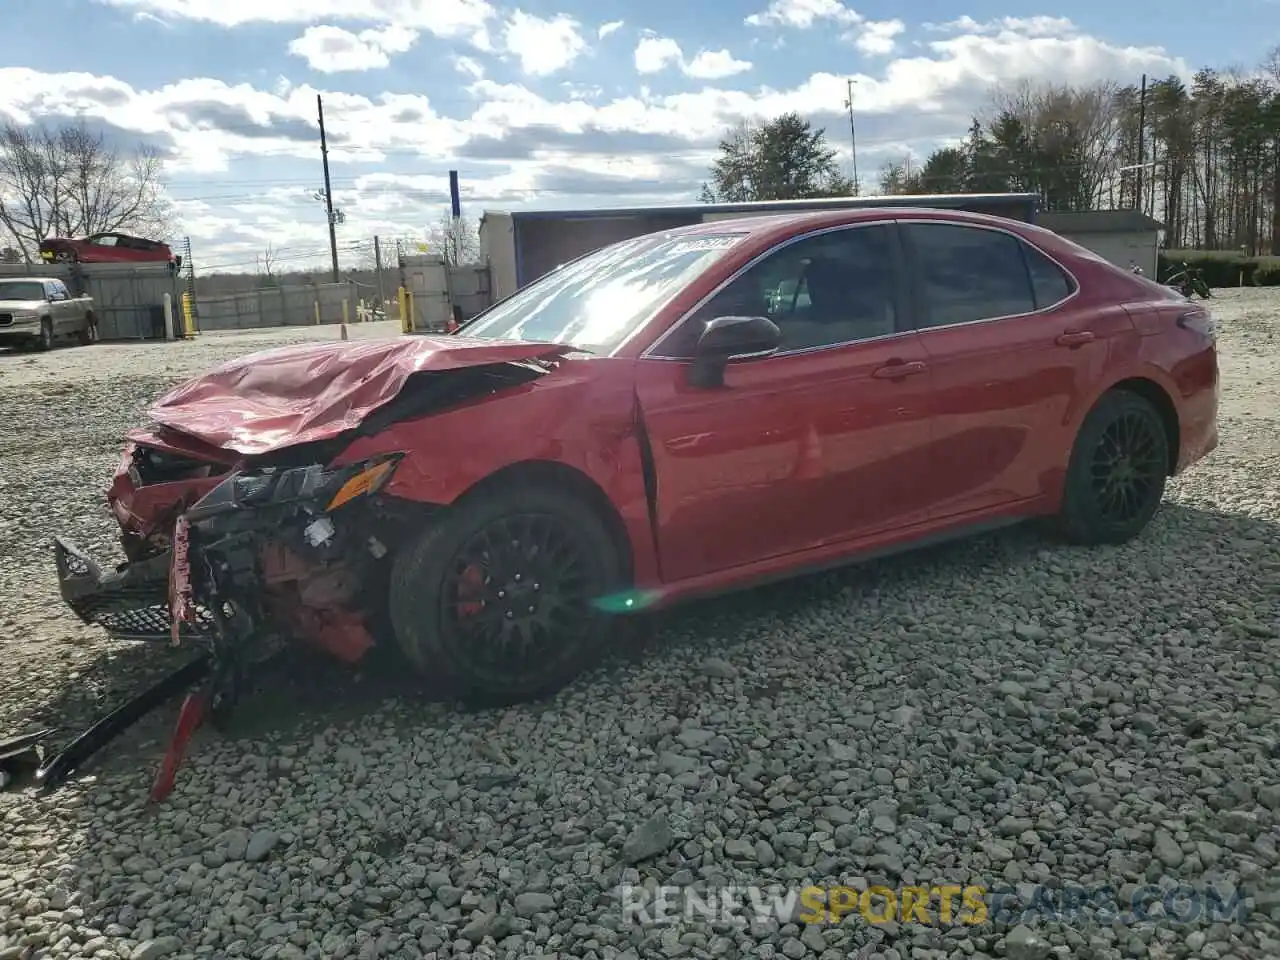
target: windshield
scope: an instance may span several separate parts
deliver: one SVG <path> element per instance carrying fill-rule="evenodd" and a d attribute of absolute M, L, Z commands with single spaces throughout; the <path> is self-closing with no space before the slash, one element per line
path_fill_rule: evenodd
<path fill-rule="evenodd" d="M 43 301 L 45 297 L 43 286 L 40 282 L 24 281 L 0 281 L 0 300 L 29 301 Z"/>
<path fill-rule="evenodd" d="M 622 241 L 561 266 L 487 311 L 462 329 L 463 336 L 568 344 L 593 353 L 609 353 L 682 289 L 746 235 L 740 233 L 684 237 L 659 234 Z"/>

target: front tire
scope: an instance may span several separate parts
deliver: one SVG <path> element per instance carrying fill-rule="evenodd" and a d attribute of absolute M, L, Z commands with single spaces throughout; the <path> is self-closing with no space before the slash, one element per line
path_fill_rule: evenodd
<path fill-rule="evenodd" d="M 604 651 L 607 617 L 592 602 L 619 589 L 621 565 L 617 547 L 601 519 L 579 499 L 548 487 L 502 488 L 448 510 L 396 556 L 391 573 L 389 609 L 394 634 L 407 659 L 422 673 L 443 678 L 464 702 L 476 706 L 504 706 L 552 695 L 576 678 Z"/>
<path fill-rule="evenodd" d="M 46 352 L 52 350 L 54 345 L 54 338 L 52 322 L 50 319 L 46 318 L 41 321 L 41 328 L 37 343 L 39 351 Z"/>
<path fill-rule="evenodd" d="M 1057 521 L 1058 530 L 1067 541 L 1082 545 L 1121 544 L 1137 536 L 1150 522 L 1160 506 L 1169 470 L 1169 441 L 1160 415 L 1149 401 L 1135 393 L 1120 388 L 1104 395 L 1087 415 L 1077 437 L 1068 466 L 1062 505 Z"/>

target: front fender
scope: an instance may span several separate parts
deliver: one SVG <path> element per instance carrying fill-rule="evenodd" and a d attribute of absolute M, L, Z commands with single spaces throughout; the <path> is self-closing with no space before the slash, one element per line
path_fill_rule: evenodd
<path fill-rule="evenodd" d="M 637 583 L 646 586 L 655 582 L 656 563 L 643 476 L 641 449 L 634 413 L 633 361 L 615 357 L 569 362 L 529 387 L 471 402 L 455 408 L 390 425 L 373 436 L 355 440 L 336 462 L 341 465 L 395 450 L 406 454 L 384 494 L 404 500 L 437 505 L 451 505 L 493 474 L 531 463 L 552 463 L 573 469 L 595 485 L 614 508 L 631 542 Z"/>

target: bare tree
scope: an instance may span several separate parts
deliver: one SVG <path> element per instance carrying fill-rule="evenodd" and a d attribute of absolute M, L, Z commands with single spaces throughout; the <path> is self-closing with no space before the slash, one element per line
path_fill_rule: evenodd
<path fill-rule="evenodd" d="M 449 264 L 464 264 L 478 262 L 480 258 L 480 245 L 477 225 L 468 217 L 453 218 L 449 212 L 442 214 L 436 226 L 432 229 L 429 244 L 433 252 L 439 252 Z"/>
<path fill-rule="evenodd" d="M 1016 121 L 1018 131 L 1025 140 L 1023 146 L 1038 156 L 1038 161 L 1051 167 L 1063 163 L 1070 164 L 1074 172 L 1068 189 L 1080 202 L 1098 204 L 1105 186 L 1115 175 L 1117 160 L 1115 145 L 1120 126 L 1119 85 L 1105 81 L 1083 87 L 1049 84 L 1024 80 L 1012 86 L 994 90 L 988 107 L 987 130 L 998 130 L 1002 122 Z"/>
<path fill-rule="evenodd" d="M 268 242 L 264 251 L 261 257 L 262 270 L 268 278 L 274 278 L 274 270 L 277 265 L 278 259 L 278 255 L 272 243 Z"/>
<path fill-rule="evenodd" d="M 0 224 L 11 237 L 29 262 L 42 240 L 52 235 L 77 236 L 116 230 L 161 238 L 168 233 L 172 212 L 162 185 L 163 161 L 156 151 L 143 145 L 126 155 L 108 146 L 101 134 L 92 134 L 82 123 L 54 129 L 8 124 L 0 129 Z"/>

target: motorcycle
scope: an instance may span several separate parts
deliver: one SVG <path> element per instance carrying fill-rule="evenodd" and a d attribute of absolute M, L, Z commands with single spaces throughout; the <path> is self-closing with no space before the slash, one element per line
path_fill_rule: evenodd
<path fill-rule="evenodd" d="M 1187 262 L 1183 262 L 1179 271 L 1166 279 L 1165 285 L 1175 288 L 1185 297 L 1190 299 L 1194 293 L 1204 299 L 1212 298 L 1211 289 L 1196 270 L 1192 269 Z"/>

